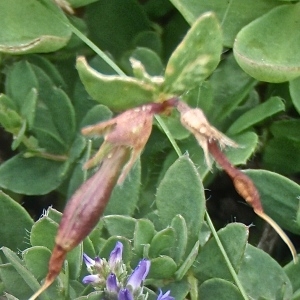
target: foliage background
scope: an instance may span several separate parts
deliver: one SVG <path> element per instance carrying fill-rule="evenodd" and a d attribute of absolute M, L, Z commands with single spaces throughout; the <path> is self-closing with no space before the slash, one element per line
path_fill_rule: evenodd
<path fill-rule="evenodd" d="M 182 91 L 175 86 L 166 85 L 158 96 L 176 93 L 193 107 L 200 107 L 213 125 L 240 144 L 240 149 L 227 149 L 226 154 L 234 165 L 240 165 L 254 181 L 260 191 L 266 212 L 288 231 L 295 245 L 299 247 L 300 220 L 299 214 L 300 128 L 300 92 L 299 21 L 300 7 L 297 1 L 235 1 L 159 0 L 137 1 L 131 0 L 91 1 L 77 0 L 69 1 L 75 12 L 74 16 L 67 15 L 51 1 L 13 0 L 0 3 L 0 52 L 1 73 L 0 118 L 1 126 L 0 206 L 0 243 L 2 247 L 0 274 L 0 290 L 7 299 L 27 299 L 36 290 L 47 271 L 47 262 L 54 244 L 54 238 L 63 207 L 75 190 L 90 174 L 82 171 L 82 166 L 102 140 L 89 141 L 81 136 L 80 129 L 85 126 L 108 119 L 114 114 L 145 102 L 158 100 L 142 88 L 146 98 L 131 102 L 140 91 L 128 85 L 128 93 L 118 93 L 114 85 L 108 87 L 109 93 L 97 90 L 88 80 L 89 68 L 75 63 L 80 54 L 86 57 L 90 66 L 105 75 L 120 75 L 100 57 L 96 45 L 127 75 L 135 76 L 129 61 L 130 56 L 141 61 L 150 76 L 167 76 L 164 71 L 173 52 L 200 15 L 208 11 L 215 12 L 221 31 L 203 23 L 200 33 L 223 47 L 221 60 L 216 70 L 209 70 L 200 78 L 193 67 Z M 297 277 L 299 266 L 292 263 L 288 250 L 268 226 L 261 221 L 235 192 L 229 179 L 216 167 L 211 173 L 205 164 L 202 150 L 191 135 L 182 128 L 178 120 L 178 115 L 175 111 L 170 117 L 161 117 L 183 153 L 187 151 L 190 156 L 178 156 L 157 119 L 149 141 L 141 157 L 122 188 L 116 188 L 102 220 L 85 242 L 69 254 L 65 271 L 43 299 L 96 299 L 97 293 L 86 298 L 92 290 L 83 288 L 81 280 L 86 271 L 81 266 L 82 252 L 105 257 L 113 247 L 116 240 L 121 239 L 127 249 L 124 259 L 132 268 L 140 258 L 146 255 L 152 259 L 152 267 L 148 280 L 149 288 L 163 287 L 178 299 L 299 299 L 300 283 Z M 201 52 L 213 56 L 217 49 L 206 41 L 199 48 L 188 42 L 184 44 L 185 56 L 193 64 Z M 205 205 L 216 229 L 220 229 L 217 241 L 208 215 L 204 216 Z M 220 240 L 229 258 L 229 263 L 221 252 Z M 215 38 L 222 31 L 222 41 Z M 44 213 L 50 204 L 53 208 Z"/>

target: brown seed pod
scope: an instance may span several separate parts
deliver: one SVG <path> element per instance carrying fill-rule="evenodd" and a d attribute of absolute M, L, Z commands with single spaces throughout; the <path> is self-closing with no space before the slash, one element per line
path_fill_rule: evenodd
<path fill-rule="evenodd" d="M 55 241 L 55 246 L 49 262 L 49 268 L 47 276 L 43 285 L 29 300 L 34 300 L 45 290 L 51 285 L 60 272 L 67 253 L 77 246 L 92 230 L 99 220 L 109 200 L 112 191 L 115 185 L 122 183 L 143 149 L 151 133 L 153 117 L 154 114 L 163 112 L 173 106 L 177 103 L 175 99 L 171 99 L 161 103 L 153 103 L 129 110 L 110 120 L 84 128 L 81 132 L 86 135 L 105 135 L 104 142 L 97 153 L 86 165 L 88 168 L 96 165 L 102 163 L 99 169 L 92 177 L 82 184 L 69 201 L 64 211 Z"/>

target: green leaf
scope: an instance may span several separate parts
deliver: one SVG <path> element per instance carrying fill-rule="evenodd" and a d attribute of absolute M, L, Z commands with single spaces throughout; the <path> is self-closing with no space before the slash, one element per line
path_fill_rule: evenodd
<path fill-rule="evenodd" d="M 3 264 L 1 265 L 0 266 L 0 277 L 5 287 L 5 292 L 6 292 L 10 294 L 8 295 L 6 294 L 7 299 L 14 300 L 27 300 L 33 293 L 32 289 L 27 284 L 22 277 L 16 270 L 13 266 L 12 264 Z M 11 296 L 12 293 L 15 297 Z"/>
<path fill-rule="evenodd" d="M 203 247 L 197 257 L 193 266 L 195 276 L 199 281 L 201 283 L 211 278 L 221 278 L 227 280 L 232 281 L 232 277 L 227 265 L 221 252 L 214 238 L 211 238 Z M 246 247 L 248 236 L 248 228 L 244 224 L 236 223 L 230 223 L 226 227 L 219 230 L 218 233 L 220 239 L 232 265 L 236 271 L 239 270 L 241 264 L 243 259 L 244 253 Z"/>
<path fill-rule="evenodd" d="M 265 212 L 279 224 L 283 228 L 296 234 L 300 234 L 300 225 L 296 221 L 299 204 L 300 186 L 287 178 L 278 174 L 264 170 L 248 170 L 244 172 L 252 179 L 260 194 L 262 204 Z"/>
<path fill-rule="evenodd" d="M 51 254 L 51 251 L 47 248 L 43 246 L 35 246 L 25 250 L 23 253 L 23 258 L 26 266 L 29 271 L 33 274 L 36 279 L 40 281 L 46 277 L 48 270 L 48 265 Z"/>
<path fill-rule="evenodd" d="M 57 233 L 58 228 L 58 224 L 51 219 L 47 216 L 44 216 L 36 222 L 32 227 L 30 237 L 30 241 L 32 246 L 42 246 L 52 251 L 54 247 L 55 243 L 55 237 Z M 83 250 L 81 243 L 80 245 L 76 247 L 68 253 L 67 257 L 69 268 L 69 275 L 71 279 L 78 279 L 81 270 Z"/>
<path fill-rule="evenodd" d="M 134 231 L 136 223 L 135 219 L 128 216 L 116 215 L 109 215 L 111 216 L 106 216 L 102 218 L 104 225 L 111 236 L 122 236 L 129 239 L 132 239 L 134 235 Z"/>
<path fill-rule="evenodd" d="M 284 111 L 285 107 L 284 103 L 283 102 L 280 97 L 272 97 L 265 102 L 249 110 L 241 116 L 232 124 L 228 130 L 229 135 L 230 134 L 237 134 L 247 129 L 273 115 L 281 111 Z"/>
<path fill-rule="evenodd" d="M 234 48 L 234 54 L 237 61 L 242 68 L 250 75 L 260 81 L 275 82 L 282 82 L 292 80 L 300 75 L 300 55 L 298 50 L 300 46 L 300 25 L 298 21 L 300 10 L 300 3 L 296 4 L 282 5 L 273 9 L 268 13 L 257 19 L 246 26 L 239 32 L 235 40 Z M 277 41 L 284 41 L 286 42 L 280 43 Z M 290 37 L 287 41 L 286 37 Z"/>
<path fill-rule="evenodd" d="M 300 139 L 299 131 L 300 125 L 300 120 L 296 119 L 290 119 L 288 120 L 282 120 L 274 122 L 272 124 L 270 128 L 270 131 L 274 137 L 285 137 L 292 140 L 299 141 Z"/>
<path fill-rule="evenodd" d="M 150 244 L 153 237 L 155 233 L 154 225 L 153 224 L 150 220 L 146 219 L 140 219 L 136 221 L 136 222 L 133 241 L 134 251 L 138 256 L 142 257 L 144 252 L 144 248 L 146 244 Z"/>
<path fill-rule="evenodd" d="M 52 91 L 46 96 L 48 97 L 43 97 L 43 101 L 46 105 L 50 112 L 52 121 L 60 136 L 64 143 L 68 145 L 73 141 L 75 132 L 75 114 L 70 100 L 66 93 L 59 88 L 52 87 Z"/>
<path fill-rule="evenodd" d="M 253 299 L 292 299 L 292 287 L 289 279 L 280 265 L 267 254 L 261 250 L 256 248 L 248 243 L 245 251 L 244 258 L 238 273 L 238 277 L 248 296 Z"/>
<path fill-rule="evenodd" d="M 199 242 L 198 240 L 189 254 L 186 259 L 182 264 L 180 268 L 176 271 L 175 275 L 177 280 L 182 280 L 182 279 L 187 273 L 195 261 L 197 255 L 199 250 Z"/>
<path fill-rule="evenodd" d="M 290 80 L 289 86 L 290 94 L 292 101 L 294 105 L 294 106 L 300 115 L 300 77 L 295 79 L 291 81 Z"/>
<path fill-rule="evenodd" d="M 278 0 L 272 0 L 248 1 L 232 0 L 229 2 L 226 0 L 212 0 L 208 1 L 188 0 L 170 0 L 190 24 L 194 23 L 199 15 L 208 11 L 213 11 L 217 16 L 221 23 L 224 40 L 223 42 L 226 47 L 232 47 L 235 38 L 240 29 L 241 29 L 250 22 L 255 19 L 264 14 L 272 8 L 279 5 Z"/>
<path fill-rule="evenodd" d="M 171 291 L 170 296 L 174 297 L 176 299 L 188 299 L 188 296 L 187 296 L 191 289 L 191 287 L 190 282 L 186 279 L 188 278 L 184 278 L 180 281 L 178 281 L 172 282 L 164 286 L 163 290 L 166 291 L 170 290 Z M 155 299 L 157 299 L 156 297 Z"/>
<path fill-rule="evenodd" d="M 129 175 L 126 178 L 124 182 L 121 186 L 118 185 L 114 188 L 108 204 L 104 212 L 105 215 L 111 215 L 109 214 L 120 215 L 132 215 L 136 208 L 139 197 L 140 184 L 141 180 L 141 167 L 139 159 L 130 171 Z"/>
<path fill-rule="evenodd" d="M 12 0 L 10 1 L 1 1 L 0 6 L 0 52 L 15 54 L 35 53 L 44 52 L 52 52 L 64 47 L 70 38 L 71 32 L 67 26 L 58 20 L 58 15 L 65 23 L 69 23 L 66 17 L 62 12 L 54 3 L 51 6 L 52 10 L 47 9 L 43 4 L 38 1 L 32 0 L 25 1 L 21 0 Z"/>
<path fill-rule="evenodd" d="M 150 258 L 154 258 L 163 255 L 167 255 L 171 256 L 170 253 L 172 253 L 174 249 L 173 248 L 177 245 L 173 244 L 175 243 L 175 233 L 173 228 L 169 227 L 168 227 L 156 233 L 151 241 L 149 251 L 149 256 Z"/>
<path fill-rule="evenodd" d="M 147 48 L 139 47 L 132 52 L 130 57 L 135 59 L 141 62 L 145 68 L 146 72 L 151 76 L 155 76 L 162 75 L 163 73 L 164 67 L 159 56 L 154 52 L 151 50 Z"/>
<path fill-rule="evenodd" d="M 14 252 L 9 249 L 5 247 L 1 247 L 4 254 L 10 263 L 11 263 L 18 273 L 32 290 L 32 291 L 36 291 L 40 288 L 40 284 L 38 282 L 30 272 L 23 266 L 22 262 L 19 258 Z M 44 293 L 39 296 L 43 300 L 49 300 L 48 296 L 46 294 L 48 293 Z"/>
<path fill-rule="evenodd" d="M 226 59 L 222 60 L 216 71 L 211 76 L 209 80 L 213 91 L 213 100 L 207 113 L 210 122 L 215 125 L 222 124 L 221 122 L 227 119 L 228 117 L 246 97 L 253 88 L 256 83 L 254 79 L 252 78 L 241 69 L 235 60 L 233 55 L 229 54 Z"/>
<path fill-rule="evenodd" d="M 19 154 L 0 165 L 0 186 L 20 194 L 35 195 L 42 194 L 46 194 L 59 186 L 63 180 L 65 175 L 65 166 L 60 162 L 52 161 L 36 157 L 28 158 L 24 158 L 22 154 Z"/>
<path fill-rule="evenodd" d="M 134 47 L 133 42 L 135 37 L 142 32 L 151 30 L 151 24 L 141 6 L 134 0 L 125 0 L 121 2 L 118 0 L 112 0 L 108 1 L 104 0 L 99 0 L 93 4 L 86 7 L 85 11 L 84 18 L 89 30 L 89 38 L 93 41 L 102 49 L 111 53 L 113 57 L 120 58 L 126 51 L 130 50 Z"/>
<path fill-rule="evenodd" d="M 230 162 L 234 165 L 246 164 L 247 161 L 251 156 L 254 152 L 258 144 L 258 136 L 253 132 L 247 132 L 234 136 L 230 137 L 237 143 L 239 147 L 237 148 L 229 148 L 225 149 L 225 151 L 226 155 Z"/>
<path fill-rule="evenodd" d="M 287 136 L 278 137 L 270 140 L 266 143 L 263 155 L 263 159 L 264 167 L 272 170 L 279 173 L 288 175 L 296 173 L 300 171 L 300 139 L 296 140 L 291 139 Z"/>
<path fill-rule="evenodd" d="M 27 247 L 25 239 L 26 235 L 26 231 L 30 231 L 33 224 L 33 220 L 22 206 L 1 191 L 0 192 L 0 245 L 5 246 L 9 248 L 14 251 L 22 250 Z"/>
<path fill-rule="evenodd" d="M 73 140 L 75 132 L 75 112 L 70 100 L 65 92 L 55 86 L 51 78 L 40 68 L 32 64 L 32 67 L 38 80 L 39 86 L 38 90 L 39 94 L 39 105 L 37 109 L 36 117 L 34 127 L 37 127 L 40 131 L 51 132 L 56 139 L 58 139 L 67 150 L 69 145 Z M 38 139 L 42 145 L 41 137 Z"/>
<path fill-rule="evenodd" d="M 21 114 L 26 120 L 28 124 L 28 129 L 32 129 L 34 121 L 35 115 L 36 106 L 38 98 L 38 93 L 37 89 L 33 88 L 32 88 L 28 94 L 26 96 L 24 100 L 24 105 L 22 105 L 21 110 Z"/>
<path fill-rule="evenodd" d="M 292 260 L 291 262 L 284 266 L 284 268 L 283 268 L 285 272 L 289 278 L 291 282 L 293 289 L 293 291 L 296 291 L 300 289 L 300 279 L 299 275 L 300 269 L 300 264 L 298 263 L 295 264 Z M 298 257 L 299 259 L 299 254 Z"/>
<path fill-rule="evenodd" d="M 31 64 L 36 66 L 43 70 L 47 75 L 50 79 L 51 78 L 55 85 L 55 86 L 59 87 L 63 89 L 67 88 L 66 84 L 56 65 L 52 64 L 45 56 L 30 54 L 32 55 L 26 56 L 26 61 L 27 61 Z"/>
<path fill-rule="evenodd" d="M 156 203 L 160 220 L 163 227 L 162 228 L 169 226 L 176 215 L 181 214 L 186 222 L 188 233 L 188 251 L 190 251 L 198 237 L 201 225 L 203 221 L 205 209 L 205 197 L 202 182 L 195 166 L 187 156 L 182 156 L 168 169 L 157 190 Z"/>
<path fill-rule="evenodd" d="M 165 73 L 165 92 L 178 93 L 184 92 L 197 86 L 206 78 L 210 75 L 217 66 L 219 62 L 222 49 L 222 37 L 220 28 L 217 19 L 213 13 L 206 13 L 199 17 L 188 32 L 184 39 L 175 50 L 171 56 L 168 62 Z"/>
<path fill-rule="evenodd" d="M 188 231 L 185 219 L 180 215 L 176 215 L 173 219 L 171 223 L 171 227 L 174 229 L 175 233 L 175 241 L 176 245 L 173 256 L 174 261 L 178 264 L 181 263 L 182 260 L 186 250 L 187 245 Z"/>
<path fill-rule="evenodd" d="M 199 298 L 207 300 L 224 299 L 237 300 L 241 300 L 245 299 L 243 297 L 236 286 L 230 282 L 220 278 L 215 278 L 207 280 L 199 286 Z"/>
<path fill-rule="evenodd" d="M 48 217 L 48 216 L 44 216 L 38 220 L 32 227 L 32 229 L 30 235 L 30 242 L 32 246 L 42 246 L 52 251 L 55 245 L 55 238 L 58 228 L 58 224 Z"/>
<path fill-rule="evenodd" d="M 30 93 L 32 89 L 38 89 L 38 80 L 34 71 L 31 64 L 25 60 L 21 60 L 12 65 L 8 70 L 5 84 L 6 90 L 7 95 L 12 99 L 21 111 L 24 104 L 24 97 Z M 22 78 L 24 80 L 19 80 Z"/>
<path fill-rule="evenodd" d="M 190 132 L 182 126 L 180 119 L 180 115 L 178 111 L 177 110 L 173 110 L 170 115 L 166 116 L 161 116 L 162 119 L 169 130 L 174 139 L 178 140 L 182 140 L 186 138 L 190 135 Z"/>
<path fill-rule="evenodd" d="M 113 114 L 112 113 L 106 106 L 100 104 L 92 107 L 87 113 L 81 122 L 80 126 L 81 128 L 83 127 L 92 125 L 109 119 L 112 118 Z"/>
<path fill-rule="evenodd" d="M 78 57 L 76 67 L 79 73 L 80 78 L 90 96 L 101 104 L 105 105 L 114 111 L 120 111 L 124 110 L 153 101 L 154 94 L 155 90 L 153 85 L 141 81 L 131 77 L 122 77 L 118 75 L 104 75 L 91 68 L 83 57 Z"/>
<path fill-rule="evenodd" d="M 160 255 L 162 256 L 151 259 L 151 267 L 149 273 L 147 277 L 152 279 L 166 279 L 171 278 L 174 274 L 177 268 L 177 266 L 173 259 L 168 256 Z"/>

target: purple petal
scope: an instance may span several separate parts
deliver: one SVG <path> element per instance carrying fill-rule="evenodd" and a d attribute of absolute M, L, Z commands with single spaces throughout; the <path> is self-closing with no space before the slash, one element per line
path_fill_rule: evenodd
<path fill-rule="evenodd" d="M 118 295 L 118 300 L 132 300 L 134 299 L 132 293 L 127 289 L 121 289 Z"/>
<path fill-rule="evenodd" d="M 111 273 L 107 278 L 106 285 L 106 287 L 109 292 L 113 292 L 117 293 L 119 288 L 118 289 L 118 284 L 117 279 L 115 274 Z"/>
<path fill-rule="evenodd" d="M 99 279 L 98 275 L 87 275 L 89 276 L 85 276 L 82 281 L 85 284 L 91 284 L 100 282 L 100 277 Z"/>
<path fill-rule="evenodd" d="M 171 296 L 169 296 L 170 292 L 171 291 L 167 291 L 164 295 L 162 292 L 162 290 L 160 290 L 160 292 L 158 296 L 157 300 L 175 300 L 175 298 Z"/>
<path fill-rule="evenodd" d="M 109 261 L 108 261 L 111 268 L 111 269 L 115 269 L 114 268 L 118 263 L 122 261 L 123 244 L 121 242 L 117 242 L 115 248 L 111 251 L 109 259 Z"/>
<path fill-rule="evenodd" d="M 135 270 L 133 271 L 128 280 L 127 285 L 130 285 L 133 289 L 134 290 L 138 288 L 145 279 L 149 272 L 150 266 L 151 264 L 149 260 L 144 259 L 142 260 L 141 260 Z"/>
<path fill-rule="evenodd" d="M 84 253 L 83 256 L 84 263 L 85 263 L 88 268 L 89 268 L 95 265 L 95 261 L 88 256 L 88 255 Z"/>

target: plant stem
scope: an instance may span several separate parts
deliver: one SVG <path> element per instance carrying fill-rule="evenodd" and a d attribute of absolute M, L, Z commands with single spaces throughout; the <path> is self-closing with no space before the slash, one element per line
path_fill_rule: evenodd
<path fill-rule="evenodd" d="M 70 28 L 72 32 L 76 35 L 88 46 L 99 56 L 119 75 L 122 76 L 127 76 L 108 56 L 99 48 L 89 39 L 80 31 L 73 25 L 70 23 L 65 23 L 66 26 Z"/>
<path fill-rule="evenodd" d="M 179 157 L 182 156 L 182 153 L 180 149 L 172 135 L 162 118 L 158 115 L 155 115 L 155 118 L 158 123 L 163 130 L 166 135 L 171 143 L 174 149 Z"/>
<path fill-rule="evenodd" d="M 207 222 L 219 248 L 224 258 L 230 272 L 234 280 L 242 295 L 245 300 L 249 300 L 249 299 L 233 267 L 226 252 L 218 235 L 214 227 L 209 215 L 207 211 L 205 213 Z"/>

